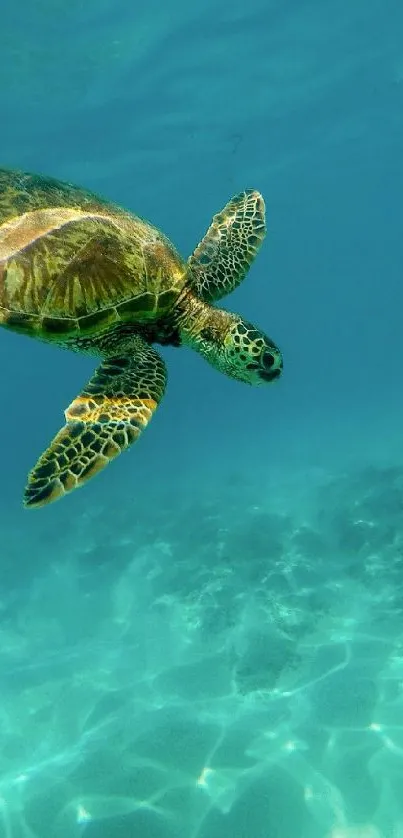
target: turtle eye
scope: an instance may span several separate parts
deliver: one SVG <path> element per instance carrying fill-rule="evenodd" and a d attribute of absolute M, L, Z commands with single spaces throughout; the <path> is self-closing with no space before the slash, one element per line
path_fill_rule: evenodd
<path fill-rule="evenodd" d="M 263 352 L 262 362 L 264 366 L 265 367 L 269 369 L 274 365 L 276 360 L 273 354 L 269 350 L 265 350 L 264 354 Z"/>

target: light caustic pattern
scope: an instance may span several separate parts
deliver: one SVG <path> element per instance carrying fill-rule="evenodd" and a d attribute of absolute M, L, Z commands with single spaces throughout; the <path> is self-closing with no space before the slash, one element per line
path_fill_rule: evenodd
<path fill-rule="evenodd" d="M 324 481 L 311 489 L 311 501 L 303 509 L 295 486 L 270 506 L 252 485 L 246 498 L 225 485 L 176 502 L 157 498 L 152 521 L 145 507 L 134 528 L 131 503 L 106 511 L 100 506 L 83 513 L 69 543 L 65 533 L 54 560 L 50 550 L 30 586 L 9 591 L 1 603 L 3 617 L 0 630 L 0 838 L 114 838 L 123 834 L 167 838 L 267 838 L 403 838 L 403 526 L 400 513 L 403 502 L 403 471 L 379 469 Z M 2 522 L 3 548 L 10 551 L 14 534 L 10 523 Z"/>

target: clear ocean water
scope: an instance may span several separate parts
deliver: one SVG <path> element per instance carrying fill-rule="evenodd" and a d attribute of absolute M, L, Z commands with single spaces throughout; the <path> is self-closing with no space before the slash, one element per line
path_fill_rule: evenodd
<path fill-rule="evenodd" d="M 118 202 L 161 227 L 187 258 L 217 212 L 233 194 L 251 185 L 266 196 L 268 238 L 244 283 L 224 304 L 261 325 L 284 350 L 284 376 L 276 385 L 254 389 L 221 377 L 190 351 L 164 348 L 170 383 L 164 402 L 141 441 L 83 489 L 46 508 L 28 512 L 20 505 L 26 475 L 63 421 L 63 411 L 91 374 L 94 362 L 2 330 L 0 570 L 0 838 L 403 838 L 403 403 L 402 380 L 403 6 L 394 0 L 274 0 L 130 3 L 126 0 L 3 1 L 1 8 L 1 165 L 44 173 L 81 184 Z"/>

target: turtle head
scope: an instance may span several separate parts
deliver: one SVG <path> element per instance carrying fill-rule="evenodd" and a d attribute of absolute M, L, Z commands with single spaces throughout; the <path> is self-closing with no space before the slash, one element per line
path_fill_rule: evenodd
<path fill-rule="evenodd" d="M 182 340 L 196 350 L 213 366 L 228 376 L 252 385 L 258 385 L 274 381 L 281 375 L 283 363 L 281 352 L 271 339 L 253 325 L 239 316 L 220 309 L 216 309 L 198 301 L 197 308 L 197 316 L 188 319 L 188 328 L 182 326 L 181 333 Z"/>
<path fill-rule="evenodd" d="M 258 385 L 274 381 L 281 375 L 283 364 L 281 352 L 273 341 L 266 335 L 252 324 L 235 315 L 228 315 L 232 320 L 226 333 L 223 338 L 221 351 L 218 352 L 216 366 L 229 376 L 252 385 Z"/>

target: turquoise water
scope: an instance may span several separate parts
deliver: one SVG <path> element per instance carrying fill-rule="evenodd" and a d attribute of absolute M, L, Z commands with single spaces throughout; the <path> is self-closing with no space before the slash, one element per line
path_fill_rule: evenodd
<path fill-rule="evenodd" d="M 148 218 L 166 232 L 185 256 L 192 252 L 215 214 L 234 193 L 252 185 L 265 195 L 268 237 L 246 280 L 225 304 L 261 325 L 284 351 L 284 375 L 279 384 L 254 390 L 220 376 L 189 351 L 163 348 L 170 382 L 165 400 L 141 442 L 82 490 L 49 507 L 27 512 L 20 507 L 26 474 L 63 421 L 63 411 L 93 371 L 93 361 L 2 331 L 2 484 L 0 518 L 0 838 L 403 838 L 403 609 L 402 274 L 403 9 L 393 0 L 320 0 L 180 3 L 87 2 L 50 0 L 18 4 L 6 0 L 2 6 L 1 165 L 37 171 L 82 184 Z"/>

